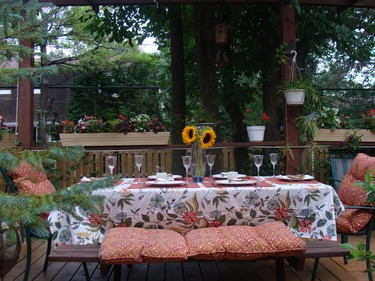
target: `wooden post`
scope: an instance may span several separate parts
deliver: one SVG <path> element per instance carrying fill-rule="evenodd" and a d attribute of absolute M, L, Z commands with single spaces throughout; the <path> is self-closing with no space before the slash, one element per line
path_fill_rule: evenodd
<path fill-rule="evenodd" d="M 18 128 L 18 139 L 21 147 L 30 147 L 34 146 L 34 95 L 33 90 L 34 88 L 30 79 L 24 78 L 19 81 L 18 94 L 18 110 L 17 114 Z M 34 67 L 34 63 L 32 55 L 24 56 L 22 61 L 18 64 L 20 68 L 30 68 Z M 34 50 L 34 45 L 32 40 L 23 40 L 19 43 L 23 46 Z"/>
<path fill-rule="evenodd" d="M 295 50 L 295 12 L 293 7 L 289 5 L 287 1 L 283 1 L 281 5 L 281 14 L 283 37 L 283 42 L 289 46 L 293 46 Z M 294 106 L 286 106 L 285 110 L 286 114 L 285 130 L 287 143 L 291 146 L 295 146 L 299 144 L 298 139 L 299 135 L 296 123 L 296 120 L 298 111 L 298 107 Z M 294 153 L 294 159 L 292 159 L 288 153 L 287 158 L 287 162 L 286 173 L 296 173 L 298 168 L 299 162 L 299 151 L 296 153 Z M 287 64 L 283 64 L 282 77 L 283 81 L 289 80 L 290 74 L 290 69 Z"/>

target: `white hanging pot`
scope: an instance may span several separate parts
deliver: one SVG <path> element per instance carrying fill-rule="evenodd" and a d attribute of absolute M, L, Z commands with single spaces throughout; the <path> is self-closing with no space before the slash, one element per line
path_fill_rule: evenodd
<path fill-rule="evenodd" d="M 287 105 L 303 105 L 304 103 L 305 96 L 306 92 L 304 89 L 292 89 L 284 91 L 284 95 L 286 100 Z"/>
<path fill-rule="evenodd" d="M 264 139 L 265 126 L 247 126 L 247 130 L 249 139 L 250 142 L 261 141 L 265 140 Z"/>

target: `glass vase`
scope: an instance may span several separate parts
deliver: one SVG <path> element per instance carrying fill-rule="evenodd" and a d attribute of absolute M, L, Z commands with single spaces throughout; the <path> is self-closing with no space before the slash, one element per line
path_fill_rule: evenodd
<path fill-rule="evenodd" d="M 193 155 L 192 162 L 192 166 L 191 170 L 192 176 L 193 181 L 199 183 L 199 182 L 203 182 L 206 170 L 205 150 L 200 147 L 199 143 L 193 143 L 192 148 L 192 157 Z"/>

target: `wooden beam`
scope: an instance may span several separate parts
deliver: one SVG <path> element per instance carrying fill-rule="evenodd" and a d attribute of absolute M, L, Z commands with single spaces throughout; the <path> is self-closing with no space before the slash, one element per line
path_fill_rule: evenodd
<path fill-rule="evenodd" d="M 34 88 L 32 83 L 29 78 L 24 78 L 20 80 L 18 90 L 18 105 L 17 117 L 18 127 L 18 141 L 20 142 L 20 146 L 29 148 L 34 146 Z M 30 68 L 34 67 L 34 62 L 32 54 L 31 56 L 24 56 L 22 60 L 19 64 L 19 68 Z M 26 39 L 20 42 L 21 45 L 34 51 L 34 42 L 28 39 Z"/>
<path fill-rule="evenodd" d="M 90 6 L 121 5 L 148 4 L 151 5 L 155 5 L 155 0 L 39 0 L 39 2 L 44 3 L 51 2 L 58 6 Z M 282 0 L 159 0 L 158 5 L 177 4 L 245 4 L 280 4 L 286 1 Z M 352 7 L 360 7 L 375 8 L 375 0 L 307 0 L 299 0 L 299 4 L 304 5 L 331 6 Z"/>

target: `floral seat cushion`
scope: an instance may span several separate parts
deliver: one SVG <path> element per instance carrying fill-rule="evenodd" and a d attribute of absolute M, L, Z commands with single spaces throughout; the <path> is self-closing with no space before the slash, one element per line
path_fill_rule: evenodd
<path fill-rule="evenodd" d="M 363 190 L 362 186 L 356 184 L 364 181 L 365 175 L 368 170 L 375 170 L 375 157 L 371 157 L 363 153 L 359 153 L 353 161 L 347 174 L 346 174 L 341 182 L 338 193 L 340 199 L 344 205 L 355 206 L 363 206 L 370 205 L 367 201 L 366 191 Z M 351 233 L 356 233 L 364 227 L 370 220 L 372 216 L 372 211 L 351 209 L 346 209 L 343 214 L 336 219 L 336 223 L 338 232 Z"/>

